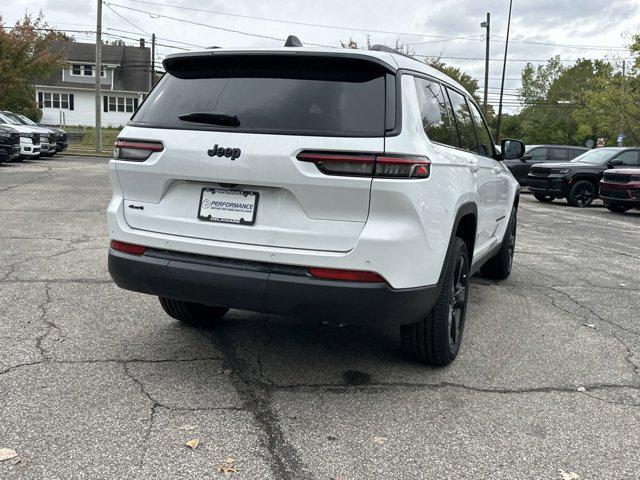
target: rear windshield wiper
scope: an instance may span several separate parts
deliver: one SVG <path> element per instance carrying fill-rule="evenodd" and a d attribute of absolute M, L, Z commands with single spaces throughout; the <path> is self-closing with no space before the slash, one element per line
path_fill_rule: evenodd
<path fill-rule="evenodd" d="M 214 125 L 229 126 L 236 127 L 240 126 L 240 122 L 235 114 L 219 113 L 199 113 L 191 113 L 180 115 L 178 118 L 183 121 L 187 122 L 202 123 Z"/>

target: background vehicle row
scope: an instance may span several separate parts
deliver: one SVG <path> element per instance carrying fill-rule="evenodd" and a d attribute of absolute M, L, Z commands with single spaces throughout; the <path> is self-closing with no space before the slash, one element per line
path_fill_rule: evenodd
<path fill-rule="evenodd" d="M 566 198 L 569 205 L 577 207 L 588 207 L 598 195 L 599 183 L 605 172 L 611 169 L 634 167 L 640 167 L 640 148 L 621 148 L 613 147 L 590 150 L 569 162 L 559 163 L 547 163 L 533 165 L 527 178 L 527 184 L 529 189 L 539 201 L 550 202 L 558 198 Z"/>
<path fill-rule="evenodd" d="M 13 154 L 4 162 L 24 158 L 36 158 L 42 156 L 52 156 L 61 151 L 65 150 L 68 145 L 66 132 L 60 128 L 40 126 L 23 115 L 7 111 L 0 111 L 0 125 L 6 131 L 17 133 L 19 137 L 19 152 L 17 156 Z"/>

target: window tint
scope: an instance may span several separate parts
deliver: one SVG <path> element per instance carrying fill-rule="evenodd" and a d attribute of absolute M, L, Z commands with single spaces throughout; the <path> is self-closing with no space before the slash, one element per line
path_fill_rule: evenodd
<path fill-rule="evenodd" d="M 573 159 L 585 152 L 587 150 L 571 149 L 569 151 L 569 158 L 572 159 Z"/>
<path fill-rule="evenodd" d="M 562 148 L 550 148 L 549 151 L 549 160 L 553 161 L 558 160 L 569 160 L 568 149 Z"/>
<path fill-rule="evenodd" d="M 531 160 L 542 161 L 546 160 L 547 154 L 547 149 L 545 148 L 534 148 L 525 155 L 532 157 L 531 158 Z"/>
<path fill-rule="evenodd" d="M 616 159 L 621 160 L 623 165 L 630 166 L 636 166 L 640 165 L 638 158 L 638 151 L 625 151 L 616 157 Z"/>
<path fill-rule="evenodd" d="M 385 136 L 385 70 L 371 62 L 346 58 L 328 58 L 285 55 L 210 55 L 206 57 L 194 57 L 175 60 L 168 69 L 169 73 L 165 75 L 132 119 L 132 125 L 172 128 L 221 130 L 308 135 L 351 136 Z M 178 116 L 193 113 L 234 113 L 241 125 L 233 127 L 183 121 Z"/>
<path fill-rule="evenodd" d="M 439 83 L 419 78 L 415 78 L 416 86 L 424 130 L 430 140 L 444 144 L 459 147 L 459 143 L 457 131 L 450 112 L 450 106 Z"/>
<path fill-rule="evenodd" d="M 461 148 L 475 152 L 477 147 L 477 141 L 475 129 L 467 103 L 463 95 L 447 88 L 457 124 L 460 140 L 460 146 Z"/>
<path fill-rule="evenodd" d="M 492 139 L 485 122 L 480 112 L 472 102 L 468 101 L 477 131 L 477 136 L 479 141 L 476 152 L 482 155 L 490 156 L 494 156 L 494 149 Z"/>

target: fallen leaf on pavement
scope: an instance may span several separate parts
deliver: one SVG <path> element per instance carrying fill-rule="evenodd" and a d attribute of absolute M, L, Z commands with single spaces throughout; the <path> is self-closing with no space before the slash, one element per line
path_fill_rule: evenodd
<path fill-rule="evenodd" d="M 224 375 L 229 376 L 232 372 L 232 370 L 230 369 L 223 369 L 222 371 Z"/>
<path fill-rule="evenodd" d="M 17 457 L 18 455 L 16 451 L 12 449 L 8 448 L 0 448 L 0 461 L 3 461 L 11 459 Z"/>
<path fill-rule="evenodd" d="M 591 324 L 583 323 L 583 326 L 594 329 L 596 329 L 596 326 L 593 324 Z"/>
<path fill-rule="evenodd" d="M 231 473 L 235 473 L 238 471 L 236 467 L 228 465 L 222 464 L 216 467 L 219 473 L 222 473 L 226 475 Z"/>
<path fill-rule="evenodd" d="M 384 444 L 385 440 L 386 442 L 386 437 L 381 437 L 377 436 L 375 437 L 374 438 L 374 442 L 381 444 Z"/>
<path fill-rule="evenodd" d="M 586 392 L 586 388 L 584 387 L 578 387 L 577 390 L 579 392 Z"/>
<path fill-rule="evenodd" d="M 225 461 L 225 463 L 230 464 L 236 463 L 235 462 L 235 458 L 231 457 L 228 457 Z"/>
<path fill-rule="evenodd" d="M 567 472 L 563 469 L 559 469 L 558 472 L 562 480 L 578 480 L 581 478 L 580 477 L 577 473 L 573 472 Z"/>
<path fill-rule="evenodd" d="M 196 449 L 199 445 L 200 442 L 199 439 L 193 439 L 186 442 L 185 445 L 191 449 Z"/>

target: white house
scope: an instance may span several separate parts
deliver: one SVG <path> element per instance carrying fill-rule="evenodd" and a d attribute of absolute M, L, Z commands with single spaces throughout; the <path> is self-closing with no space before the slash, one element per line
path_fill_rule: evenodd
<path fill-rule="evenodd" d="M 95 45 L 87 43 L 65 42 L 59 45 L 66 53 L 67 65 L 47 78 L 36 81 L 35 87 L 38 104 L 43 112 L 42 123 L 49 125 L 66 125 L 95 126 Z M 101 81 L 102 93 L 102 109 L 101 120 L 103 126 L 120 126 L 125 125 L 151 87 L 150 49 L 144 46 L 144 40 L 140 40 L 140 46 L 103 45 Z"/>

